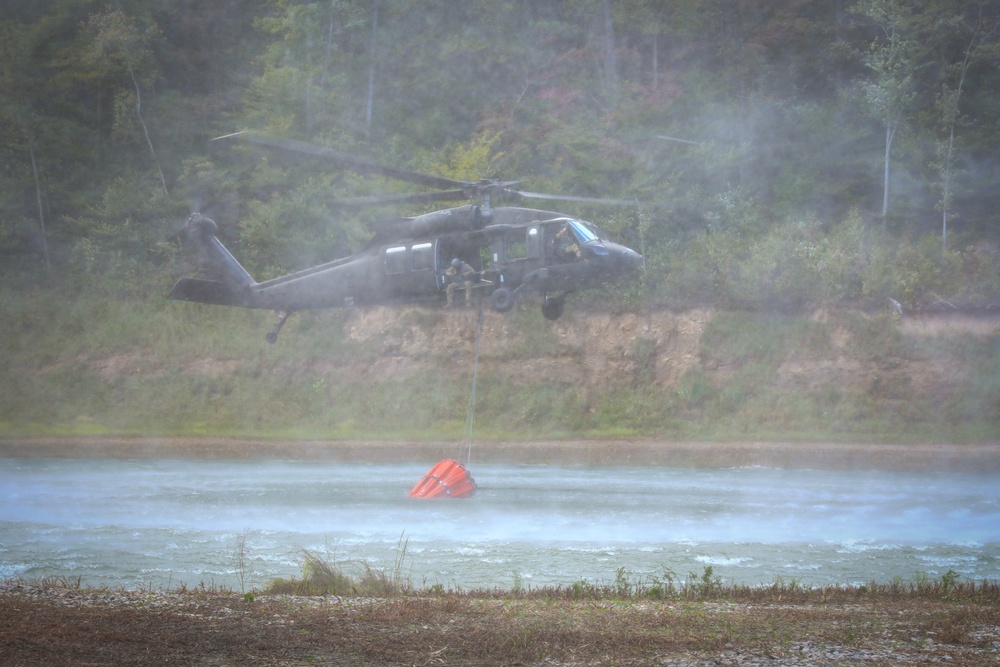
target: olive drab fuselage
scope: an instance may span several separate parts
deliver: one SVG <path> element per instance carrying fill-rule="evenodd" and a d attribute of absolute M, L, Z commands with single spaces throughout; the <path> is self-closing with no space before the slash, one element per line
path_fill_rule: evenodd
<path fill-rule="evenodd" d="M 268 340 L 276 338 L 277 330 L 291 312 L 302 310 L 399 304 L 444 303 L 449 280 L 445 273 L 455 257 L 467 263 L 476 271 L 470 286 L 476 299 L 488 299 L 499 312 L 509 310 L 523 293 L 545 295 L 544 314 L 552 320 L 560 315 L 566 294 L 591 288 L 634 274 L 642 265 L 641 255 L 604 237 L 592 224 L 549 211 L 502 206 L 488 211 L 469 205 L 402 220 L 379 231 L 369 245 L 347 257 L 259 283 L 254 280 L 218 240 L 216 223 L 198 214 L 191 215 L 184 228 L 186 242 L 197 252 L 202 276 L 180 279 L 170 292 L 171 299 L 278 311 L 282 319 Z M 576 251 L 566 252 L 567 238 Z"/>

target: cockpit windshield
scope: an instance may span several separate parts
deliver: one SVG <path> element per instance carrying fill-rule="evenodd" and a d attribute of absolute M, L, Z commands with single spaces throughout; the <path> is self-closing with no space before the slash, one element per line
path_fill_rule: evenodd
<path fill-rule="evenodd" d="M 567 223 L 572 229 L 579 243 L 583 244 L 592 241 L 596 241 L 601 238 L 595 227 L 586 222 L 574 219 L 570 219 Z"/>

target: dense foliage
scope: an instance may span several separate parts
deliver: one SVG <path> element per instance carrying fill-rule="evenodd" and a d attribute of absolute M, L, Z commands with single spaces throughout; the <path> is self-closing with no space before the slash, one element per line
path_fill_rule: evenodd
<path fill-rule="evenodd" d="M 366 238 L 366 213 L 337 211 L 331 199 L 403 188 L 325 165 L 208 139 L 248 128 L 344 149 L 391 164 L 466 178 L 497 175 L 527 180 L 533 190 L 640 200 L 639 210 L 609 210 L 570 204 L 560 208 L 593 220 L 647 257 L 646 279 L 626 292 L 633 305 L 709 303 L 785 309 L 822 301 L 893 299 L 907 308 L 938 303 L 995 303 L 1000 293 L 996 211 L 1000 205 L 1000 5 L 986 0 L 674 0 L 466 0 L 258 0 L 203 2 L 192 0 L 9 0 L 0 11 L 0 247 L 6 280 L 90 287 L 115 296 L 147 298 L 167 290 L 179 250 L 171 237 L 188 210 L 200 209 L 220 222 L 224 239 L 259 279 L 349 252 Z"/>

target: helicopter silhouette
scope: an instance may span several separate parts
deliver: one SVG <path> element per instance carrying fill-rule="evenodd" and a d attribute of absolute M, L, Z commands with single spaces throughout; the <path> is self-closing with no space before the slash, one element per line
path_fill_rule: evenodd
<path fill-rule="evenodd" d="M 290 315 L 302 310 L 403 304 L 451 304 L 452 293 L 462 291 L 466 303 L 487 301 L 497 312 L 508 312 L 526 294 L 542 295 L 542 315 L 552 321 L 562 316 L 567 295 L 634 275 L 643 265 L 642 255 L 611 240 L 593 224 L 555 211 L 491 205 L 493 197 L 508 196 L 636 206 L 635 201 L 554 195 L 513 190 L 517 182 L 492 180 L 460 181 L 393 168 L 308 143 L 239 132 L 222 138 L 238 137 L 266 146 L 315 155 L 364 172 L 373 172 L 438 190 L 430 192 L 339 200 L 341 204 L 395 203 L 466 199 L 478 202 L 376 225 L 372 241 L 349 256 L 258 283 L 219 240 L 217 223 L 197 212 L 189 216 L 183 228 L 184 243 L 197 254 L 200 277 L 181 277 L 169 292 L 169 299 L 276 311 L 279 320 L 265 338 L 272 344 Z"/>

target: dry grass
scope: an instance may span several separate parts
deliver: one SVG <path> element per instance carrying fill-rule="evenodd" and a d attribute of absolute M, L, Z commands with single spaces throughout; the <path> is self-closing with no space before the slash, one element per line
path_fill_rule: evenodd
<path fill-rule="evenodd" d="M 253 598 L 223 591 L 196 590 L 173 594 L 82 589 L 64 581 L 10 587 L 0 593 L 0 654 L 9 665 L 306 665 L 403 665 L 658 664 L 683 657 L 693 664 L 774 664 L 845 664 L 886 665 L 944 660 L 953 665 L 991 664 L 1000 648 L 1000 594 L 995 583 L 938 588 L 832 588 L 813 591 L 782 586 L 718 591 L 697 600 L 682 593 L 663 599 L 606 596 L 576 597 L 572 588 L 529 591 L 519 595 L 494 591 L 429 596 L 412 593 L 390 597 L 310 597 L 259 595 Z"/>

